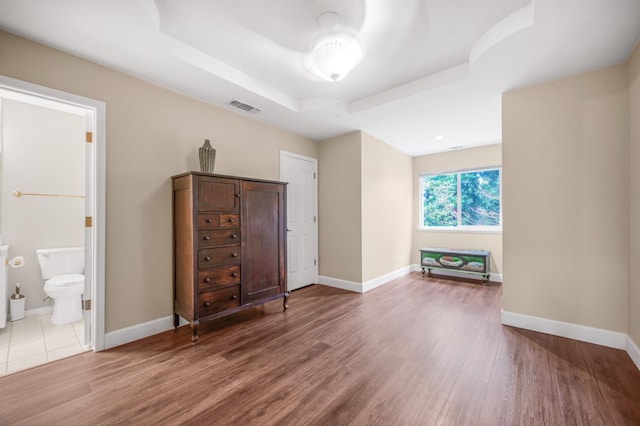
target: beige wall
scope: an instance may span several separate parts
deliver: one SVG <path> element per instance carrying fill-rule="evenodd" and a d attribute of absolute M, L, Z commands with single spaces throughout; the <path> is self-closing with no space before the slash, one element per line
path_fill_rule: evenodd
<path fill-rule="evenodd" d="M 412 162 L 412 158 L 379 140 L 363 132 L 362 139 L 362 281 L 366 282 L 410 265 L 413 214 Z"/>
<path fill-rule="evenodd" d="M 21 293 L 26 296 L 26 309 L 30 310 L 52 305 L 51 301 L 45 302 L 44 282 L 35 251 L 41 248 L 84 246 L 84 226 L 85 206 L 82 198 L 24 196 L 17 198 L 12 195 L 14 190 L 29 193 L 85 195 L 85 116 L 78 115 L 2 98 L 1 112 L 2 136 L 0 210 L 0 231 L 6 243 L 10 245 L 10 257 L 23 256 L 26 262 L 22 268 L 9 268 L 8 291 L 13 292 L 17 282 L 21 283 Z"/>
<path fill-rule="evenodd" d="M 361 158 L 362 152 L 360 131 L 320 142 L 318 167 L 319 181 L 319 275 L 358 283 L 362 283 L 362 245 L 361 196 L 362 192 L 361 177 Z"/>
<path fill-rule="evenodd" d="M 628 268 L 629 124 L 626 68 L 623 64 L 531 88 L 511 92 L 503 95 L 503 219 L 504 272 L 503 309 L 507 311 L 622 332 L 627 331 L 628 315 Z"/>
<path fill-rule="evenodd" d="M 317 142 L 283 131 L 243 116 L 198 101 L 124 74 L 4 32 L 0 32 L 0 74 L 106 102 L 107 125 L 106 218 L 107 235 L 106 250 L 106 330 L 111 331 L 170 315 L 172 311 L 171 176 L 189 170 L 198 170 L 197 149 L 207 137 L 217 150 L 216 173 L 271 179 L 279 178 L 279 151 L 283 150 L 311 157 L 318 157 Z"/>
<path fill-rule="evenodd" d="M 628 73 L 630 120 L 630 209 L 630 226 L 629 281 L 630 285 L 629 292 L 629 335 L 639 347 L 640 345 L 640 266 L 637 261 L 640 257 L 640 44 L 635 50 L 628 63 Z"/>
<path fill-rule="evenodd" d="M 436 173 L 466 169 L 480 168 L 494 166 L 500 166 L 502 162 L 502 146 L 497 144 L 481 147 L 416 157 L 413 160 L 413 204 L 414 208 L 413 223 L 413 245 L 411 255 L 413 264 L 420 264 L 419 248 L 424 247 L 443 247 L 460 249 L 487 250 L 491 252 L 491 274 L 502 274 L 502 233 L 497 232 L 493 233 L 419 230 L 420 218 L 420 209 L 419 178 L 421 174 Z"/>
<path fill-rule="evenodd" d="M 319 238 L 320 242 L 319 271 L 320 276 L 362 284 L 410 265 L 412 206 L 411 157 L 363 132 L 356 132 L 319 143 Z"/>

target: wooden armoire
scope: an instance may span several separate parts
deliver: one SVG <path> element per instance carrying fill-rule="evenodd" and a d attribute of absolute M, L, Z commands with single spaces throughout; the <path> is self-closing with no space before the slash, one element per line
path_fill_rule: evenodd
<path fill-rule="evenodd" d="M 200 322 L 216 319 L 282 297 L 285 311 L 288 305 L 286 258 L 286 183 L 194 172 L 173 176 L 174 304 L 174 326 L 178 327 L 179 316 L 191 322 L 193 343 L 198 340 L 198 327 Z"/>

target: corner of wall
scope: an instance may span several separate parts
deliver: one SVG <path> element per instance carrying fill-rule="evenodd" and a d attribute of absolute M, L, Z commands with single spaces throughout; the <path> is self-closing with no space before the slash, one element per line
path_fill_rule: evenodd
<path fill-rule="evenodd" d="M 640 258 L 640 41 L 630 56 L 627 65 L 627 79 L 629 98 L 629 212 L 629 266 L 628 325 L 629 339 L 636 351 L 637 356 L 634 360 L 639 366 L 640 354 L 636 350 L 640 344 L 640 266 L 632 260 Z"/>

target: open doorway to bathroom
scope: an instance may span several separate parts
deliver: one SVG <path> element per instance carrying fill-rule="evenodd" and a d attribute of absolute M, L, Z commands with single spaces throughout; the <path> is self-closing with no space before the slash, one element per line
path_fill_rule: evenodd
<path fill-rule="evenodd" d="M 0 321 L 0 349 L 0 375 L 8 374 L 88 350 L 102 350 L 104 346 L 104 109 L 104 103 L 0 76 L 0 233 L 2 240 L 0 254 L 5 254 L 7 267 L 4 275 L 0 277 L 0 302 L 8 305 L 9 321 Z M 84 279 L 83 294 L 76 302 L 86 308 L 82 314 L 61 324 L 52 324 L 51 317 L 56 300 L 48 298 L 44 286 L 45 282 L 36 249 L 84 247 Z M 22 314 L 18 308 L 16 317 L 12 318 L 10 298 L 19 282 L 24 300 L 24 318 L 18 319 Z M 24 257 L 17 265 L 9 260 Z"/>

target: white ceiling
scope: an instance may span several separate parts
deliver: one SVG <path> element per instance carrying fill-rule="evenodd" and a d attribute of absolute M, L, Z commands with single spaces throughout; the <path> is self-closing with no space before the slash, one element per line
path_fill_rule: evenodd
<path fill-rule="evenodd" d="M 501 95 L 504 91 L 624 62 L 640 38 L 640 0 L 184 0 L 0 0 L 0 24 L 1 28 L 265 122 L 319 140 L 356 130 L 364 131 L 409 154 L 416 155 L 495 143 L 501 141 Z M 324 81 L 310 73 L 304 65 L 305 54 L 322 32 L 316 18 L 327 10 L 337 12 L 342 17 L 342 28 L 354 34 L 365 45 L 366 57 L 346 78 L 336 83 Z M 228 104 L 233 98 L 261 109 L 257 114 L 241 112 Z"/>

